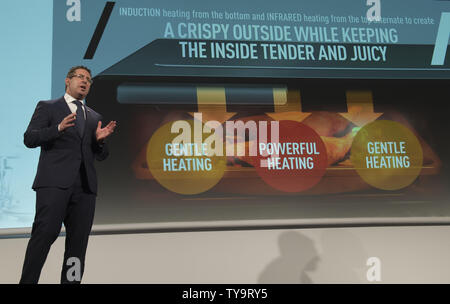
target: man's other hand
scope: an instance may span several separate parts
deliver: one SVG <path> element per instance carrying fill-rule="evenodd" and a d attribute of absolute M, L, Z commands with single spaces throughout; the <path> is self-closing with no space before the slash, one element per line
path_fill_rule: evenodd
<path fill-rule="evenodd" d="M 112 121 L 108 123 L 108 125 L 104 128 L 101 127 L 102 123 L 99 120 L 96 132 L 96 137 L 99 142 L 103 140 L 114 132 L 115 126 L 116 128 L 117 123 L 116 121 Z"/>

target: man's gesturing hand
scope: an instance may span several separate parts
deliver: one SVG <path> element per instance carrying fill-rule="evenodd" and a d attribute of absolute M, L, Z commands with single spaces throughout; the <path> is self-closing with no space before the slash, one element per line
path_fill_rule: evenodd
<path fill-rule="evenodd" d="M 105 128 L 101 128 L 101 121 L 99 121 L 98 124 L 96 131 L 96 135 L 97 141 L 101 141 L 103 140 L 111 134 L 113 133 L 117 123 L 114 121 L 109 122 L 107 126 Z"/>
<path fill-rule="evenodd" d="M 65 130 L 66 128 L 71 127 L 75 125 L 76 113 L 72 113 L 65 117 L 58 126 L 58 130 L 61 131 Z"/>

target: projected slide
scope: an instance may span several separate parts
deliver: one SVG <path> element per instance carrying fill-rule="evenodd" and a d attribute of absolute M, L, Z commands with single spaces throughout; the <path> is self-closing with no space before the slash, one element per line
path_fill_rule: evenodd
<path fill-rule="evenodd" d="M 445 139 L 448 128 L 450 64 L 448 45 L 450 36 L 450 1 L 424 0 L 385 1 L 325 0 L 231 1 L 131 0 L 62 1 L 54 0 L 53 11 L 51 98 L 58 98 L 64 94 L 64 79 L 70 67 L 83 64 L 91 69 L 94 82 L 86 100 L 88 105 L 103 115 L 105 122 L 116 119 L 118 127 L 113 137 L 108 139 L 111 155 L 107 162 L 97 163 L 99 186 L 95 222 L 101 224 L 271 219 L 406 217 L 449 217 L 449 145 Z M 33 191 L 20 195 L 24 175 L 35 173 L 30 161 L 7 151 L 0 153 L 0 228 L 31 226 L 34 213 Z M 14 168 L 19 161 L 25 169 L 18 171 Z M 31 117 L 20 117 L 26 125 Z M 4 102 L 1 109 L 6 111 L 9 104 Z M 36 105 L 30 103 L 30 113 Z"/>
<path fill-rule="evenodd" d="M 81 2 L 80 6 L 55 3 L 54 14 L 53 67 L 53 95 L 58 96 L 68 61 L 80 62 L 92 68 L 95 76 L 88 103 L 108 119 L 118 121 L 120 126 L 110 144 L 112 153 L 109 164 L 99 164 L 100 193 L 97 216 L 98 222 L 133 222 L 358 216 L 406 216 L 406 209 L 391 208 L 390 202 L 425 201 L 439 202 L 449 197 L 445 187 L 447 155 L 436 144 L 440 127 L 439 113 L 422 109 L 440 109 L 445 86 L 422 84 L 419 79 L 449 79 L 450 69 L 447 48 L 449 2 L 431 1 L 375 2 L 370 6 L 364 1 L 291 1 L 269 2 L 259 7 L 243 1 L 220 2 L 107 1 Z M 418 79 L 413 90 L 406 81 L 397 85 L 381 79 Z M 368 202 L 364 210 L 354 204 Z M 425 215 L 417 209 L 416 216 Z"/>
<path fill-rule="evenodd" d="M 62 1 L 54 1 L 54 26 L 53 69 L 54 81 L 65 72 L 64 66 L 68 60 L 84 60 L 101 76 L 170 76 L 296 78 L 449 78 L 450 63 L 447 50 L 450 31 L 450 4 L 446 1 L 425 0 L 401 1 L 356 1 L 348 0 L 336 2 L 331 0 L 311 1 L 296 1 L 286 0 L 267 2 L 262 5 L 234 0 L 223 3 L 215 1 L 145 1 L 139 0 L 103 1 L 74 1 L 70 6 Z"/>
<path fill-rule="evenodd" d="M 341 217 L 358 216 L 362 217 L 429 216 L 434 213 L 446 214 L 449 191 L 447 185 L 449 174 L 448 144 L 441 141 L 449 95 L 442 86 L 409 87 L 408 82 L 391 84 L 385 81 L 372 85 L 367 81 L 358 84 L 353 81 L 343 81 L 337 84 L 331 81 L 303 80 L 291 81 L 285 85 L 230 83 L 166 83 L 111 80 L 99 78 L 90 98 L 90 103 L 109 118 L 119 120 L 121 127 L 110 142 L 114 166 L 99 167 L 103 192 L 101 199 L 106 216 L 114 210 L 121 210 L 119 222 L 126 218 L 136 222 L 148 221 L 163 218 L 167 220 L 248 219 L 255 217 L 277 218 L 336 216 L 338 208 Z M 237 211 L 233 214 L 221 213 L 224 208 L 228 212 Z M 164 97 L 159 94 L 166 89 Z"/>

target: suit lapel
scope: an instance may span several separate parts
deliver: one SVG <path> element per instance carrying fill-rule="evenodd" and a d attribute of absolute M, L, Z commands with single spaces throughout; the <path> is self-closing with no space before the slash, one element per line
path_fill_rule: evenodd
<path fill-rule="evenodd" d="M 64 118 L 72 113 L 64 97 L 61 97 L 57 102 L 58 111 L 62 114 L 63 118 Z M 66 129 L 66 132 L 68 132 L 76 134 L 76 136 L 80 137 L 78 131 L 75 129 L 77 128 L 76 125 L 72 127 Z"/>
<path fill-rule="evenodd" d="M 91 112 L 91 111 L 85 104 L 84 107 L 86 111 L 86 119 L 83 137 L 80 137 L 80 133 L 76 130 L 77 126 L 72 127 L 67 129 L 68 131 L 73 132 L 80 138 L 83 139 L 87 133 L 88 131 L 89 133 L 88 129 L 91 129 L 90 123 L 91 125 L 93 122 L 93 118 Z M 57 103 L 60 111 L 63 113 L 64 117 L 68 115 L 73 114 L 72 113 L 64 97 L 60 98 Z"/>
<path fill-rule="evenodd" d="M 95 125 L 96 123 L 95 119 L 92 113 L 92 111 L 88 106 L 84 105 L 86 116 L 85 128 L 84 131 L 83 138 L 93 130 L 95 131 L 97 126 Z M 64 97 L 62 97 L 57 101 L 58 111 L 62 113 L 64 118 L 72 113 Z M 78 131 L 76 130 L 76 126 L 67 129 L 68 131 L 76 133 L 78 137 L 80 137 Z"/>
<path fill-rule="evenodd" d="M 64 112 L 64 117 L 72 113 L 64 97 L 62 97 L 58 100 L 57 104 L 59 108 L 59 109 L 63 114 Z"/>

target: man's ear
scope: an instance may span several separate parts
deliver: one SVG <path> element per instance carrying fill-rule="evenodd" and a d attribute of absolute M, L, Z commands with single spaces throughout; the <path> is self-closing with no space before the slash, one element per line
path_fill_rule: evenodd
<path fill-rule="evenodd" d="M 65 91 L 67 91 L 67 88 L 69 84 L 69 80 L 71 80 L 69 78 L 65 78 Z"/>

